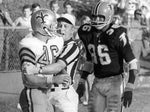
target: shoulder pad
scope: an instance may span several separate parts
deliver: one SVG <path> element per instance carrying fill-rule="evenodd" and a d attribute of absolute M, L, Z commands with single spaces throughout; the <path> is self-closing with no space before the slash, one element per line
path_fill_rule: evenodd
<path fill-rule="evenodd" d="M 92 28 L 93 27 L 89 24 L 86 24 L 82 25 L 79 29 L 80 31 L 85 32 L 90 32 Z"/>
<path fill-rule="evenodd" d="M 117 36 L 119 40 L 119 41 L 123 43 L 123 47 L 124 46 L 128 43 L 127 33 L 127 29 L 123 27 L 119 27 L 116 32 L 118 32 L 117 35 Z"/>
<path fill-rule="evenodd" d="M 26 47 L 27 48 L 34 52 L 34 53 L 38 51 L 39 49 L 39 51 L 44 48 L 43 47 L 44 42 L 43 42 L 39 40 L 35 37 L 32 35 L 27 35 L 26 37 L 21 40 L 19 44 L 20 44 L 20 48 Z"/>
<path fill-rule="evenodd" d="M 106 31 L 110 33 L 112 29 L 113 30 L 115 30 L 112 32 L 119 36 L 120 35 L 124 32 L 127 33 L 127 29 L 126 28 L 119 25 L 112 25 L 108 31 Z"/>
<path fill-rule="evenodd" d="M 127 29 L 125 27 L 121 26 L 119 28 L 120 32 L 124 32 L 127 33 Z"/>
<path fill-rule="evenodd" d="M 113 28 L 117 30 L 125 31 L 128 30 L 124 27 L 119 25 L 112 25 L 112 29 Z"/>

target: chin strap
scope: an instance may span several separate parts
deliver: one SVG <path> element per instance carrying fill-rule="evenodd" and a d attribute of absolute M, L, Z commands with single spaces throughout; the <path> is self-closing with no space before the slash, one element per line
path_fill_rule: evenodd
<path fill-rule="evenodd" d="M 44 28 L 43 28 L 48 35 L 52 38 L 54 38 L 59 35 L 60 36 L 56 31 L 60 29 L 58 29 L 49 31 L 46 27 Z"/>
<path fill-rule="evenodd" d="M 43 28 L 47 34 L 51 37 L 53 37 L 53 34 L 51 32 L 50 33 L 46 27 L 44 28 Z"/>

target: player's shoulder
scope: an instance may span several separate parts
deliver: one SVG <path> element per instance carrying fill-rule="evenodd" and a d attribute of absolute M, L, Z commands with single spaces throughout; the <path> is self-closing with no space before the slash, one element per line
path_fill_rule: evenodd
<path fill-rule="evenodd" d="M 31 44 L 33 45 L 33 43 L 34 45 L 36 40 L 37 42 L 37 38 L 32 35 L 32 33 L 30 33 L 26 35 L 19 43 L 19 44 L 27 46 Z"/>
<path fill-rule="evenodd" d="M 127 34 L 127 29 L 125 27 L 118 25 L 112 25 L 110 29 L 113 29 L 114 31 L 114 36 L 113 37 L 116 41 L 117 42 L 121 43 L 120 42 L 122 43 L 122 41 L 124 45 L 126 45 L 128 41 Z"/>
<path fill-rule="evenodd" d="M 95 27 L 94 27 L 90 24 L 85 24 L 81 26 L 80 27 L 78 30 L 78 34 L 79 38 L 83 41 L 90 41 L 88 40 L 92 39 L 92 34 L 96 31 Z"/>
<path fill-rule="evenodd" d="M 125 32 L 126 34 L 127 30 L 125 27 L 124 27 L 120 25 L 112 24 L 111 28 L 115 30 L 113 31 L 120 33 Z"/>
<path fill-rule="evenodd" d="M 86 23 L 88 24 L 84 24 L 80 26 L 78 30 L 78 34 L 87 34 L 92 32 L 93 28 L 90 24 Z"/>
<path fill-rule="evenodd" d="M 117 38 L 121 36 L 119 35 L 126 34 L 127 34 L 127 29 L 124 27 L 119 25 L 111 24 L 111 26 L 106 30 L 106 34 L 110 35 L 109 36 L 113 35 L 113 38 Z"/>
<path fill-rule="evenodd" d="M 27 48 L 31 50 L 34 50 L 36 47 L 38 50 L 38 46 L 39 48 L 42 43 L 42 41 L 41 41 L 32 35 L 32 33 L 30 33 L 27 35 L 19 42 L 20 48 Z"/>

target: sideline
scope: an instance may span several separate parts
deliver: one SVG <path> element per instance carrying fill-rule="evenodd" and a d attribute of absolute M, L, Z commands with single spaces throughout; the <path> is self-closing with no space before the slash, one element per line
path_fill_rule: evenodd
<path fill-rule="evenodd" d="M 8 95 L 13 96 L 11 95 L 15 96 L 13 95 L 19 95 L 23 87 L 24 87 L 22 81 L 21 72 L 0 72 L 0 94 L 1 96 L 5 95 L 10 96 Z"/>

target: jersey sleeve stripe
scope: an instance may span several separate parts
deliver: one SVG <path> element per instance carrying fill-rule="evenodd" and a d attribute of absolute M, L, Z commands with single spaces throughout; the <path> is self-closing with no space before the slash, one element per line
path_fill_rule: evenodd
<path fill-rule="evenodd" d="M 21 56 L 25 54 L 26 54 L 33 58 L 34 60 L 36 56 L 35 55 L 30 49 L 26 48 L 21 48 L 19 52 L 19 56 Z"/>
<path fill-rule="evenodd" d="M 21 61 L 21 65 L 25 62 L 29 62 L 35 65 L 36 61 L 34 53 L 29 49 L 27 48 L 22 48 L 19 53 L 20 61 Z"/>
<path fill-rule="evenodd" d="M 32 61 L 27 59 L 23 59 L 22 61 L 21 59 L 21 66 L 24 62 L 28 62 L 33 64 L 34 66 L 36 63 Z"/>
<path fill-rule="evenodd" d="M 30 58 L 30 60 L 34 60 L 35 62 L 35 58 L 28 54 L 23 54 L 21 55 L 20 56 L 20 60 L 23 60 L 21 59 L 28 57 L 26 58 Z"/>
<path fill-rule="evenodd" d="M 28 56 L 24 56 L 20 58 L 21 64 L 24 64 L 22 62 L 26 61 L 29 62 L 33 63 L 35 65 L 36 62 L 35 59 L 33 59 Z"/>

